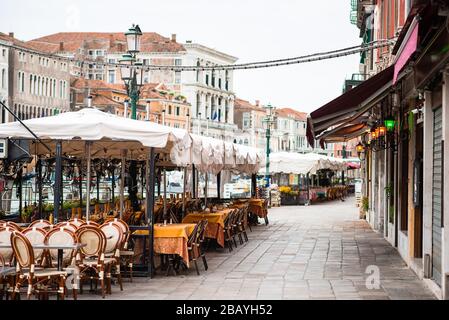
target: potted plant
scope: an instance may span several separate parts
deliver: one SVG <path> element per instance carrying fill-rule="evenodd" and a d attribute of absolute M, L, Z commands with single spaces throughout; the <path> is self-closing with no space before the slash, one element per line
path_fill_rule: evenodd
<path fill-rule="evenodd" d="M 360 219 L 366 219 L 366 215 L 369 209 L 369 201 L 368 197 L 363 197 L 360 209 Z"/>
<path fill-rule="evenodd" d="M 281 205 L 298 205 L 299 203 L 299 191 L 294 190 L 293 191 L 291 187 L 285 186 L 283 186 L 279 188 L 279 189 L 281 196 Z"/>

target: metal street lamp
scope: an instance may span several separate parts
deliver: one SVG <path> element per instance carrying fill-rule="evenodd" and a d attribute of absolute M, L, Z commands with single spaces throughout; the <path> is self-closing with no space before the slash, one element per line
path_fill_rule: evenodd
<path fill-rule="evenodd" d="M 125 83 L 127 94 L 131 100 L 131 119 L 137 119 L 137 105 L 140 94 L 140 89 L 143 83 L 143 74 L 142 63 L 137 62 L 137 55 L 140 51 L 142 33 L 138 25 L 134 25 L 125 33 L 128 49 L 128 53 L 123 55 L 119 61 L 121 78 Z"/>
<path fill-rule="evenodd" d="M 274 118 L 273 112 L 274 106 L 273 108 L 271 104 L 267 104 L 269 105 L 265 106 L 266 112 L 266 116 L 263 120 L 263 121 L 266 125 L 266 138 L 267 142 L 266 147 L 266 174 L 265 172 L 266 187 L 268 188 L 270 184 L 270 168 L 269 170 L 270 164 L 270 151 L 271 153 L 270 146 L 271 132 L 271 128 L 275 121 Z"/>

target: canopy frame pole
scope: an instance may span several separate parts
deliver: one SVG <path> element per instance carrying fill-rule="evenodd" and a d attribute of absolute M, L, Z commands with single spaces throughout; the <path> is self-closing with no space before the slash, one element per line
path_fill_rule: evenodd
<path fill-rule="evenodd" d="M 55 224 L 58 222 L 60 210 L 61 200 L 62 173 L 62 141 L 58 140 L 56 144 L 56 152 L 55 156 L 56 160 L 55 169 L 55 173 L 54 194 L 54 220 Z"/>
<path fill-rule="evenodd" d="M 81 211 L 83 206 L 82 189 L 82 185 L 83 187 L 82 180 L 82 162 L 80 159 L 78 168 L 79 182 L 79 189 L 80 205 Z M 83 217 L 78 217 L 81 218 Z"/>
<path fill-rule="evenodd" d="M 183 203 L 182 208 L 182 219 L 184 218 L 186 209 L 186 194 L 187 176 L 188 170 L 187 165 L 185 168 L 184 166 L 183 184 L 182 202 Z"/>
<path fill-rule="evenodd" d="M 192 198 L 195 199 L 197 198 L 197 189 L 196 187 L 197 183 L 196 174 L 195 165 L 192 164 Z"/>
<path fill-rule="evenodd" d="M 19 214 L 20 218 L 22 216 L 23 206 L 22 204 L 23 200 L 23 167 L 22 167 L 18 170 L 17 177 L 18 181 L 19 197 Z"/>
<path fill-rule="evenodd" d="M 115 166 L 112 165 L 111 183 L 111 196 L 112 208 L 114 208 L 115 204 L 115 171 Z"/>
<path fill-rule="evenodd" d="M 220 200 L 221 198 L 221 173 L 220 171 L 217 175 L 217 199 Z"/>
<path fill-rule="evenodd" d="M 86 181 L 86 220 L 89 221 L 90 217 L 90 198 L 91 178 L 91 142 L 87 141 L 85 146 L 87 154 L 86 161 L 87 170 Z"/>
<path fill-rule="evenodd" d="M 166 169 L 164 166 L 163 171 L 163 210 L 164 224 L 166 224 L 167 216 L 167 186 L 166 173 Z"/>
<path fill-rule="evenodd" d="M 125 183 L 126 163 L 126 150 L 122 150 L 121 159 L 121 170 L 120 189 L 120 219 L 123 219 L 124 209 L 124 187 Z"/>
<path fill-rule="evenodd" d="M 37 164 L 38 174 L 38 178 L 37 176 L 38 182 L 38 205 L 39 219 L 42 219 L 43 209 L 43 201 L 42 196 L 43 192 L 42 173 L 42 160 L 40 156 L 39 156 Z"/>
<path fill-rule="evenodd" d="M 204 192 L 205 202 L 205 207 L 207 208 L 208 192 L 208 174 L 206 171 L 205 176 L 205 188 Z"/>
<path fill-rule="evenodd" d="M 146 205 L 146 212 L 149 230 L 149 238 L 150 246 L 149 244 L 150 257 L 149 261 L 148 270 L 150 278 L 153 278 L 155 272 L 154 269 L 154 209 L 154 196 L 155 174 L 155 155 L 154 148 L 150 148 L 149 161 L 147 161 L 147 175 L 146 182 L 147 186 Z"/>

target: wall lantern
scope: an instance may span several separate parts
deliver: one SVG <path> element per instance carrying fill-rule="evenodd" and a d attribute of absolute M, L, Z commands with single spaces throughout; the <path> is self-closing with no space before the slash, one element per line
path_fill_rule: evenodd
<path fill-rule="evenodd" d="M 394 131 L 395 126 L 395 122 L 394 118 L 390 117 L 384 120 L 384 124 L 388 132 L 390 132 Z"/>
<path fill-rule="evenodd" d="M 378 135 L 380 137 L 385 136 L 387 130 L 385 126 L 381 126 L 377 128 L 376 131 L 379 130 Z"/>

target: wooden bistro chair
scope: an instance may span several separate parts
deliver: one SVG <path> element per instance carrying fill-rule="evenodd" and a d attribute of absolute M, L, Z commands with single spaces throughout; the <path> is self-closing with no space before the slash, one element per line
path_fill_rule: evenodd
<path fill-rule="evenodd" d="M 107 222 L 114 222 L 122 229 L 122 234 L 121 243 L 119 247 L 120 251 L 120 259 L 121 263 L 127 270 L 130 278 L 130 282 L 134 281 L 133 280 L 133 263 L 135 255 L 134 250 L 129 246 L 130 238 L 131 233 L 130 232 L 128 224 L 124 221 L 118 218 L 108 219 Z"/>
<path fill-rule="evenodd" d="M 45 244 L 52 245 L 72 245 L 77 244 L 78 240 L 74 232 L 67 228 L 63 227 L 57 227 L 59 228 L 54 228 L 47 232 L 44 240 Z M 75 260 L 74 260 L 76 252 L 72 249 L 64 249 L 63 252 L 63 263 L 62 267 L 64 268 L 70 265 L 74 265 Z M 55 268 L 56 266 L 55 262 L 57 261 L 58 257 L 58 250 L 52 249 L 53 250 L 48 250 L 47 255 L 49 266 Z"/>
<path fill-rule="evenodd" d="M 85 221 L 81 219 L 79 219 L 76 217 L 74 218 L 69 220 L 68 222 L 74 225 L 78 228 L 85 223 Z"/>
<path fill-rule="evenodd" d="M 200 224 L 198 230 L 199 235 L 198 236 L 198 242 L 197 244 L 199 256 L 202 258 L 203 264 L 206 271 L 208 270 L 208 266 L 205 253 L 205 235 L 208 224 L 208 220 L 201 220 L 199 224 Z"/>
<path fill-rule="evenodd" d="M 228 246 L 230 253 L 233 249 L 232 243 L 233 241 L 232 233 L 233 231 L 233 221 L 236 210 L 232 210 L 227 216 L 224 221 L 224 230 L 223 228 L 225 244 L 226 245 Z"/>
<path fill-rule="evenodd" d="M 16 283 L 14 291 L 12 295 L 12 299 L 15 299 L 16 294 L 20 292 L 21 285 L 27 285 L 27 299 L 29 300 L 33 293 L 39 296 L 46 296 L 51 292 L 59 294 L 60 299 L 63 300 L 65 296 L 65 281 L 68 274 L 64 271 L 59 271 L 52 269 L 36 269 L 35 267 L 34 252 L 30 242 L 25 235 L 16 231 L 11 236 L 11 243 L 16 261 L 16 269 L 17 273 L 16 278 Z M 52 290 L 47 289 L 52 286 L 52 280 L 56 280 L 56 288 Z"/>
<path fill-rule="evenodd" d="M 0 256 L 2 257 L 3 261 L 3 265 L 9 267 L 13 266 L 12 259 L 13 261 L 13 252 L 11 248 L 7 248 L 1 249 L 0 247 Z M 0 243 L 4 243 L 9 244 L 10 240 L 12 233 L 17 230 L 11 227 L 7 226 L 5 227 L 0 227 Z"/>
<path fill-rule="evenodd" d="M 108 258 L 113 258 L 113 261 L 111 263 L 111 269 L 115 271 L 115 274 L 120 287 L 120 290 L 123 291 L 123 287 L 120 269 L 120 248 L 122 244 L 123 233 L 121 227 L 118 223 L 114 222 L 108 222 L 103 224 L 100 228 L 106 237 L 106 243 L 104 255 Z M 108 280 L 108 290 L 111 295 L 111 287 L 110 285 L 112 277 L 110 271 L 107 276 Z"/>
<path fill-rule="evenodd" d="M 101 286 L 101 293 L 103 298 L 105 297 L 107 281 L 106 274 L 110 271 L 110 267 L 114 259 L 105 257 L 106 237 L 103 232 L 97 227 L 85 225 L 77 230 L 76 235 L 78 238 L 79 242 L 87 246 L 80 248 L 79 252 L 77 255 L 77 265 L 80 269 L 80 289 L 82 293 L 82 287 L 83 281 L 88 280 L 86 279 L 99 281 Z"/>
<path fill-rule="evenodd" d="M 200 234 L 199 234 L 201 223 L 200 221 L 194 228 L 194 229 L 190 235 L 188 241 L 187 246 L 189 258 L 189 262 L 194 262 L 195 267 L 197 275 L 200 275 L 198 266 L 197 259 L 200 255 L 198 250 L 199 238 Z"/>
<path fill-rule="evenodd" d="M 32 222 L 29 226 L 29 228 L 35 227 L 36 228 L 44 229 L 47 228 L 52 225 L 48 220 L 40 219 L 41 220 L 36 220 Z"/>
<path fill-rule="evenodd" d="M 79 228 L 78 227 L 76 224 L 66 221 L 68 222 L 62 222 L 58 223 L 55 227 L 57 228 L 61 228 L 62 227 L 66 229 L 68 229 L 73 232 L 77 232 L 75 231 Z"/>
<path fill-rule="evenodd" d="M 30 227 L 26 229 L 22 232 L 22 233 L 30 242 L 32 246 L 37 245 L 41 245 L 45 244 L 45 238 L 47 233 L 44 229 L 35 227 Z M 44 266 L 45 261 L 44 256 L 44 250 L 42 249 L 34 249 L 33 252 L 34 254 L 34 258 L 36 265 L 40 267 Z"/>

